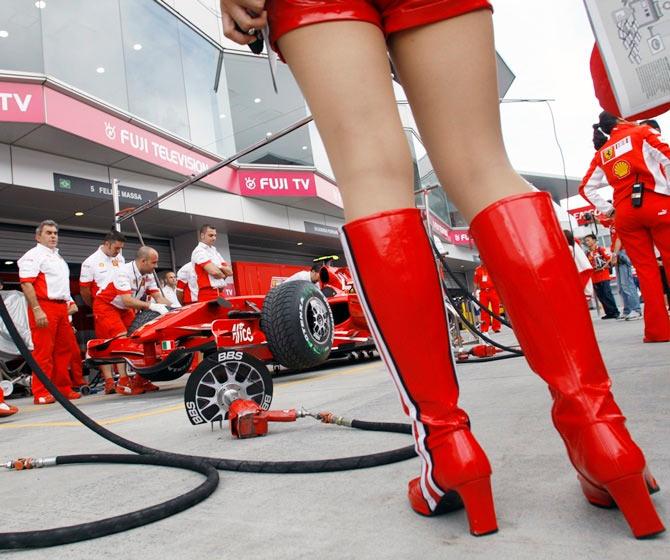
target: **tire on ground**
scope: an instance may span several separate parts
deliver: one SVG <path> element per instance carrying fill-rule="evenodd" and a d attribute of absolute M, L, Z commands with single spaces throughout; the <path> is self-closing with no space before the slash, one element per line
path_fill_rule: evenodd
<path fill-rule="evenodd" d="M 271 290 L 265 298 L 262 310 L 261 327 L 266 336 L 269 347 L 275 360 L 288 369 L 305 369 L 319 365 L 327 359 L 332 347 L 334 332 L 334 322 L 330 307 L 323 293 L 313 284 L 307 281 L 284 282 Z"/>

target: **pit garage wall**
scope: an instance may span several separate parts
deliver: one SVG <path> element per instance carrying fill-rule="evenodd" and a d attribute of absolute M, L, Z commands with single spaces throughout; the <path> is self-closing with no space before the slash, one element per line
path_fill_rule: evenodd
<path fill-rule="evenodd" d="M 193 186 L 160 203 L 158 208 L 191 215 L 193 222 L 193 234 L 183 234 L 174 238 L 174 266 L 182 265 L 188 259 L 197 242 L 197 228 L 209 218 L 256 225 L 272 228 L 305 232 L 304 221 L 337 227 L 343 222 L 339 217 L 295 208 L 281 204 L 240 196 L 219 190 Z M 174 186 L 177 182 L 106 166 L 54 155 L 19 147 L 0 144 L 0 182 L 54 192 L 54 173 L 110 183 L 112 178 L 118 178 L 124 186 L 152 191 L 160 195 Z M 220 231 L 217 247 L 224 258 L 231 260 L 227 237 Z M 34 219 L 42 219 L 45 210 L 36 205 Z M 100 224 L 101 231 L 108 228 L 109 224 Z"/>

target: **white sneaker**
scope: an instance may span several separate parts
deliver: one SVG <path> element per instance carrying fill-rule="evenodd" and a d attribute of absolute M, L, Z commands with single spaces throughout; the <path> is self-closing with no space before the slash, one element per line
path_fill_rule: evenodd
<path fill-rule="evenodd" d="M 636 311 L 631 311 L 627 317 L 624 319 L 627 321 L 633 321 L 642 319 L 642 315 L 638 312 Z"/>
<path fill-rule="evenodd" d="M 618 321 L 622 321 L 627 320 L 627 319 L 629 315 L 624 315 L 623 313 L 618 316 L 616 320 Z"/>

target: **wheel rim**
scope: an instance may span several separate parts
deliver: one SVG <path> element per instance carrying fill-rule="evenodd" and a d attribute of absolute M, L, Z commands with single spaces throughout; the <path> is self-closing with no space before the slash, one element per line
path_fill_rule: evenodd
<path fill-rule="evenodd" d="M 195 400 L 197 409 L 201 416 L 208 422 L 212 422 L 224 419 L 228 409 L 223 396 L 226 391 L 231 390 L 237 391 L 241 398 L 252 400 L 262 406 L 267 391 L 263 377 L 259 371 L 251 364 L 240 361 L 227 361 L 214 365 L 203 374 L 197 386 Z"/>
<path fill-rule="evenodd" d="M 317 343 L 322 344 L 329 342 L 330 338 L 330 332 L 329 311 L 326 304 L 319 299 L 314 297 L 309 299 L 306 308 L 307 322 L 309 329 L 311 335 Z"/>

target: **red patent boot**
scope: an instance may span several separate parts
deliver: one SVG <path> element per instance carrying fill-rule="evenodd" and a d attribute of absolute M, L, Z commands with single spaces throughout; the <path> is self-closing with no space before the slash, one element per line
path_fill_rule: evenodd
<path fill-rule="evenodd" d="M 556 219 L 550 196 L 546 193 L 533 192 L 506 198 L 487 207 L 472 219 L 470 231 L 508 312 L 515 332 L 531 368 L 547 382 L 554 402 L 552 412 L 554 424 L 564 441 L 571 461 L 578 472 L 583 491 L 588 501 L 595 505 L 619 507 L 636 537 L 647 537 L 664 531 L 663 523 L 657 514 L 650 496 L 659 487 L 646 469 L 644 456 L 625 428 L 625 420 L 610 391 L 611 383 L 596 340 L 577 271 L 564 235 Z"/>
<path fill-rule="evenodd" d="M 433 515 L 465 507 L 473 536 L 495 532 L 497 528 L 490 482 L 491 469 L 487 457 L 471 433 L 467 414 L 456 406 L 459 392 L 449 342 L 449 332 L 440 283 L 432 252 L 418 209 L 402 209 L 377 214 L 345 224 L 341 236 L 347 258 L 365 314 L 381 355 L 393 377 L 404 410 L 412 419 L 416 450 L 421 460 L 421 476 L 409 482 L 409 500 L 414 510 L 423 515 Z"/>

